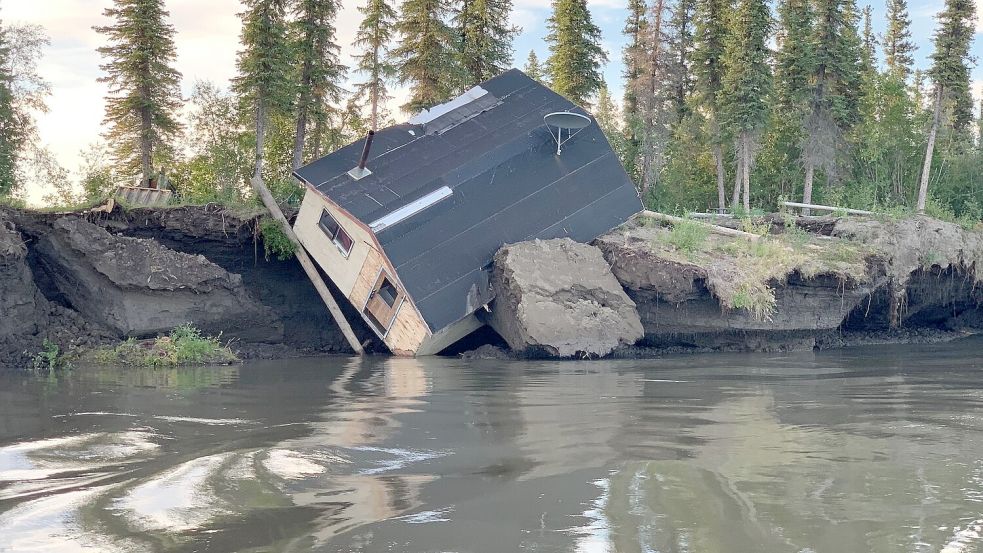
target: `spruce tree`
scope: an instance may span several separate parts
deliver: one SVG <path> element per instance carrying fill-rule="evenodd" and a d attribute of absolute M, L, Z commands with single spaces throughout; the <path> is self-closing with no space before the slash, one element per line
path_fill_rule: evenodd
<path fill-rule="evenodd" d="M 945 7 L 938 17 L 939 24 L 935 36 L 935 49 L 931 57 L 932 63 L 929 75 L 934 84 L 934 102 L 933 115 L 928 136 L 917 202 L 917 208 L 920 213 L 924 212 L 935 144 L 944 109 L 950 110 L 953 130 L 959 131 L 966 129 L 973 115 L 969 85 L 970 46 L 975 32 L 975 6 L 973 0 L 946 0 Z"/>
<path fill-rule="evenodd" d="M 711 146 L 716 167 L 716 177 L 719 209 L 723 210 L 726 206 L 725 193 L 725 175 L 723 151 L 724 135 L 720 119 L 720 108 L 718 99 L 722 86 L 724 45 L 727 34 L 726 22 L 729 15 L 729 3 L 725 0 L 698 0 L 696 10 L 696 20 L 695 49 L 692 56 L 696 80 L 695 93 L 697 101 L 706 115 Z"/>
<path fill-rule="evenodd" d="M 603 83 L 600 66 L 608 60 L 600 44 L 601 40 L 601 30 L 593 22 L 586 0 L 552 0 L 552 13 L 547 22 L 548 31 L 547 40 L 551 54 L 546 62 L 547 72 L 552 88 L 579 106 L 589 106 L 589 99 L 598 93 Z"/>
<path fill-rule="evenodd" d="M 164 0 L 115 0 L 113 7 L 104 10 L 103 15 L 113 20 L 113 24 L 94 27 L 95 31 L 107 37 L 109 44 L 97 50 L 108 61 L 100 67 L 105 74 L 98 80 L 109 85 L 104 122 L 109 128 L 105 135 L 113 150 L 115 160 L 124 171 L 133 174 L 140 173 L 144 180 L 152 178 L 154 165 L 169 160 L 173 153 L 173 141 L 181 128 L 176 114 L 181 105 L 180 86 L 181 74 L 172 67 L 175 59 L 174 27 L 167 22 L 168 13 L 164 8 Z"/>
<path fill-rule="evenodd" d="M 367 5 L 358 8 L 363 18 L 353 44 L 358 51 L 354 56 L 357 71 L 365 76 L 365 80 L 355 84 L 355 97 L 367 98 L 370 115 L 368 122 L 371 130 L 379 127 L 380 114 L 384 113 L 384 105 L 390 98 L 387 83 L 396 76 L 397 69 L 389 57 L 389 46 L 395 33 L 396 13 L 387 0 L 368 0 Z"/>
<path fill-rule="evenodd" d="M 285 19 L 285 0 L 245 0 L 246 10 L 239 15 L 243 21 L 241 36 L 242 49 L 239 53 L 237 63 L 238 74 L 233 81 L 233 89 L 239 95 L 243 111 L 251 114 L 255 128 L 255 145 L 254 178 L 262 177 L 267 128 L 271 114 L 289 112 L 294 90 L 292 83 L 292 53 L 288 38 L 288 28 Z"/>
<path fill-rule="evenodd" d="M 456 65 L 455 41 L 453 32 L 444 19 L 448 12 L 448 0 L 404 0 L 396 27 L 400 37 L 399 43 L 393 54 L 398 61 L 399 81 L 410 86 L 410 99 L 401 107 L 404 111 L 414 113 L 431 107 L 447 100 L 453 92 L 455 83 L 459 82 L 460 68 Z"/>
<path fill-rule="evenodd" d="M 811 111 L 806 123 L 806 135 L 803 151 L 805 170 L 805 180 L 803 192 L 803 203 L 811 203 L 814 177 L 817 166 L 826 171 L 827 179 L 832 180 L 837 168 L 837 158 L 845 145 L 844 134 L 858 121 L 860 110 L 861 78 L 861 42 L 857 29 L 858 17 L 853 0 L 817 0 L 812 40 L 815 46 L 815 72 L 812 79 L 814 83 Z M 802 213 L 809 214 L 808 207 Z"/>
<path fill-rule="evenodd" d="M 657 184 L 664 168 L 672 131 L 671 127 L 676 115 L 672 98 L 674 93 L 673 60 L 670 48 L 672 39 L 669 33 L 670 8 L 668 0 L 653 0 L 650 7 L 649 22 L 647 30 L 647 59 L 643 71 L 643 85 L 639 98 L 640 120 L 640 188 L 643 201 L 647 201 L 651 191 Z"/>
<path fill-rule="evenodd" d="M 648 58 L 648 44 L 647 37 L 648 29 L 646 0 L 629 0 L 628 15 L 623 31 L 627 39 L 623 52 L 623 66 L 624 89 L 623 104 L 624 128 L 624 148 L 622 154 L 622 161 L 627 172 L 638 185 L 641 181 L 639 171 L 639 159 L 641 143 L 642 126 L 639 98 L 647 87 L 644 76 Z"/>
<path fill-rule="evenodd" d="M 887 29 L 882 39 L 886 65 L 889 72 L 899 77 L 902 81 L 906 81 L 911 73 L 914 60 L 913 56 L 915 46 L 911 39 L 910 27 L 911 23 L 906 0 L 887 0 Z"/>
<path fill-rule="evenodd" d="M 535 51 L 531 49 L 528 55 L 526 63 L 523 69 L 527 76 L 541 83 L 545 83 L 545 77 L 543 68 Z"/>
<path fill-rule="evenodd" d="M 669 23 L 670 49 L 671 66 L 670 77 L 673 82 L 673 95 L 672 99 L 676 113 L 674 123 L 680 121 L 686 114 L 687 106 L 686 102 L 695 85 L 695 81 L 691 65 L 691 58 L 694 45 L 694 21 L 696 6 L 696 0 L 677 0 L 672 9 L 672 17 Z"/>
<path fill-rule="evenodd" d="M 459 89 L 463 91 L 504 71 L 511 63 L 513 51 L 512 42 L 520 30 L 509 23 L 513 0 L 461 0 L 460 6 L 455 12 L 453 19 L 454 30 L 457 36 L 457 55 L 462 77 Z"/>
<path fill-rule="evenodd" d="M 863 28 L 862 41 L 862 52 L 861 54 L 862 68 L 865 73 L 871 73 L 875 71 L 877 61 L 876 54 L 877 40 L 872 27 L 872 9 L 870 5 L 866 5 L 862 11 Z"/>
<path fill-rule="evenodd" d="M 810 0 L 782 0 L 778 7 L 778 48 L 775 59 L 775 89 L 778 108 L 783 111 L 783 117 L 793 117 L 797 123 L 801 123 L 814 92 L 811 80 L 815 72 L 815 51 L 811 38 L 814 16 Z"/>
<path fill-rule="evenodd" d="M 980 111 L 979 116 L 977 120 L 977 148 L 983 153 L 983 99 L 981 99 L 980 104 Z"/>
<path fill-rule="evenodd" d="M 8 196 L 14 192 L 18 187 L 16 171 L 17 160 L 23 141 L 22 129 L 14 103 L 13 86 L 14 75 L 11 70 L 11 52 L 7 41 L 6 30 L 0 21 L 0 198 Z"/>
<path fill-rule="evenodd" d="M 311 119 L 322 120 L 326 117 L 326 106 L 330 103 L 340 101 L 342 89 L 339 83 L 344 79 L 347 69 L 339 60 L 340 47 L 335 41 L 335 31 L 334 22 L 340 7 L 336 0 L 298 0 L 294 7 L 295 19 L 291 24 L 294 45 L 293 49 L 298 79 L 294 141 L 291 163 L 292 169 L 297 169 L 302 164 L 306 138 L 308 133 L 308 124 Z"/>
<path fill-rule="evenodd" d="M 754 143 L 768 116 L 769 108 L 767 101 L 771 86 L 771 73 L 768 61 L 768 50 L 766 45 L 771 25 L 769 9 L 764 0 L 740 0 L 730 20 L 730 27 L 722 60 L 724 68 L 721 92 L 721 108 L 725 123 L 737 133 L 736 149 L 740 167 L 744 210 L 750 210 L 750 172 L 754 157 Z"/>
<path fill-rule="evenodd" d="M 602 84 L 596 102 L 596 107 L 593 114 L 598 125 L 602 130 L 614 148 L 618 150 L 618 141 L 621 135 L 620 122 L 620 116 L 618 109 L 611 96 L 606 84 Z"/>

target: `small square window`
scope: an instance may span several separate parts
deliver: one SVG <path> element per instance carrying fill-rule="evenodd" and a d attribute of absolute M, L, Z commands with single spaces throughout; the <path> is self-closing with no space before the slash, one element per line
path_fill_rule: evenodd
<path fill-rule="evenodd" d="M 319 227 L 332 241 L 346 257 L 350 254 L 353 246 L 353 240 L 334 218 L 326 210 L 322 210 L 321 216 L 319 220 Z"/>
<path fill-rule="evenodd" d="M 398 291 L 394 284 L 387 278 L 384 278 L 382 283 L 378 291 L 379 296 L 389 307 L 393 307 L 396 301 L 398 295 Z"/>

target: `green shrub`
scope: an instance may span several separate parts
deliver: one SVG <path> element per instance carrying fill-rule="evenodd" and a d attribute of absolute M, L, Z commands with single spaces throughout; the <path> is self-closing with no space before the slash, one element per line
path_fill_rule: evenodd
<path fill-rule="evenodd" d="M 705 247 L 707 239 L 710 233 L 710 229 L 706 225 L 693 221 L 686 220 L 674 223 L 671 230 L 665 238 L 666 243 L 670 244 L 680 251 L 690 254 L 702 251 Z"/>
<path fill-rule="evenodd" d="M 296 246 L 287 235 L 282 228 L 280 223 L 271 217 L 264 217 L 259 222 L 260 233 L 262 237 L 265 255 L 267 260 L 274 256 L 281 261 L 285 261 L 293 257 L 296 251 Z"/>
<path fill-rule="evenodd" d="M 85 359 L 102 364 L 116 364 L 151 367 L 198 365 L 211 364 L 229 364 L 239 360 L 228 346 L 223 345 L 217 337 L 206 337 L 194 326 L 187 324 L 176 328 L 166 336 L 162 336 L 152 340 L 139 341 L 131 338 L 114 347 L 101 348 L 89 353 Z"/>
<path fill-rule="evenodd" d="M 53 372 L 59 369 L 70 368 L 70 363 L 66 355 L 62 355 L 60 346 L 46 338 L 42 342 L 42 350 L 35 354 L 33 361 L 33 367 L 36 372 Z"/>

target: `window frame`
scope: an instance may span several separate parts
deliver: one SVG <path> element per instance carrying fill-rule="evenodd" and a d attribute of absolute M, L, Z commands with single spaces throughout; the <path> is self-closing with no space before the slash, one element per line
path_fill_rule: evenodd
<path fill-rule="evenodd" d="M 322 212 L 318 221 L 318 226 L 321 230 L 337 248 L 345 258 L 349 257 L 354 246 L 354 241 L 349 233 L 345 230 L 337 219 L 326 209 L 322 207 Z M 325 219 L 329 220 L 335 228 L 334 232 L 331 232 L 324 223 Z M 343 236 L 347 238 L 348 244 L 347 250 L 343 245 L 343 241 L 338 237 Z"/>

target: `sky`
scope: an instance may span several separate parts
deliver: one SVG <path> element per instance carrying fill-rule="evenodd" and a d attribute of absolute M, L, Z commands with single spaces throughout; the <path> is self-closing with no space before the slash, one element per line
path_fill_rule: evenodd
<path fill-rule="evenodd" d="M 105 42 L 91 27 L 108 23 L 102 12 L 113 0 L 0 0 L 0 16 L 5 24 L 36 24 L 44 27 L 52 40 L 38 69 L 52 84 L 52 94 L 48 99 L 49 112 L 37 115 L 41 138 L 64 167 L 74 172 L 78 170 L 81 152 L 97 141 L 104 129 L 102 123 L 106 86 L 99 82 L 101 58 L 95 50 Z M 239 47 L 240 20 L 236 14 L 242 10 L 239 0 L 165 0 L 176 30 L 177 68 L 183 75 L 182 90 L 186 96 L 196 80 L 207 80 L 225 87 L 235 72 L 236 53 Z M 621 97 L 621 51 L 625 41 L 621 33 L 626 13 L 627 0 L 587 0 L 595 21 L 602 31 L 602 38 L 609 60 L 603 72 L 615 97 Z M 542 61 L 549 55 L 544 39 L 551 0 L 514 0 L 513 23 L 523 29 L 515 42 L 515 66 L 522 67 L 530 50 L 535 50 Z M 942 9 L 943 0 L 909 0 L 913 37 L 919 47 L 916 58 L 918 66 L 927 67 L 936 13 Z M 358 8 L 365 0 L 343 0 L 343 8 L 339 15 L 337 41 L 342 47 L 342 61 L 350 65 L 352 50 L 350 46 L 360 21 Z M 983 0 L 977 0 L 979 14 L 973 55 L 983 62 Z M 884 29 L 884 1 L 876 0 L 873 5 L 875 31 L 880 34 Z M 37 205 L 46 191 L 44 184 L 31 183 L 27 190 L 28 201 Z M 974 87 L 978 98 L 983 97 L 983 66 L 973 68 Z M 397 91 L 396 106 L 406 91 Z"/>

